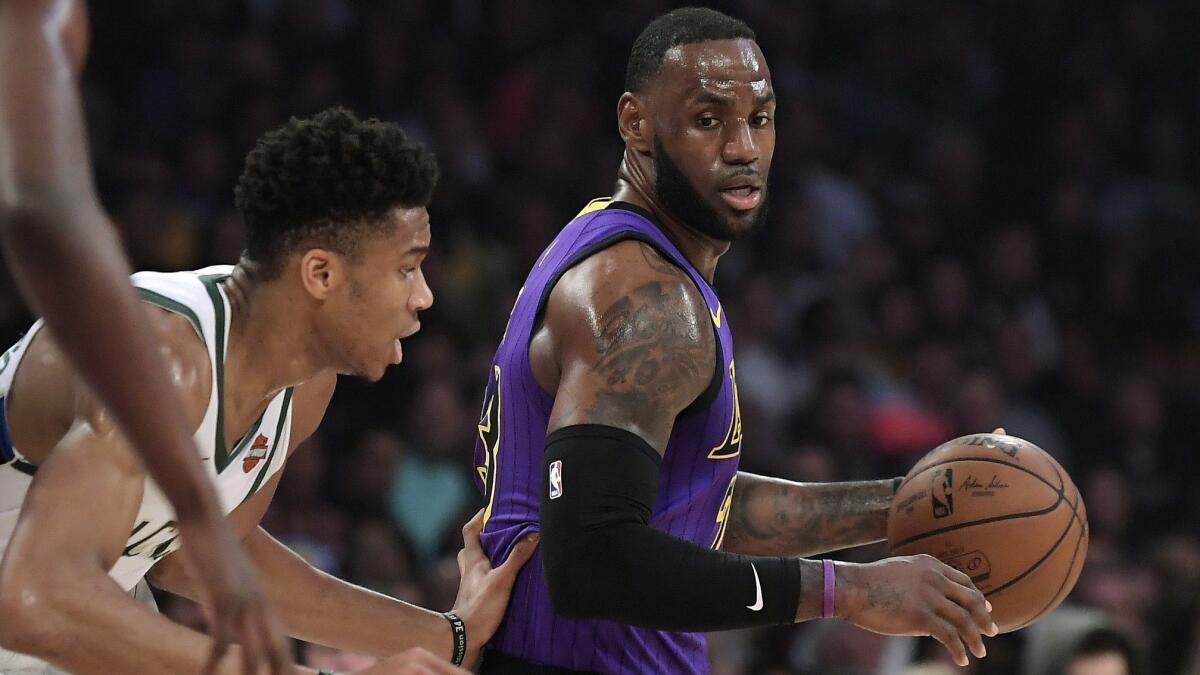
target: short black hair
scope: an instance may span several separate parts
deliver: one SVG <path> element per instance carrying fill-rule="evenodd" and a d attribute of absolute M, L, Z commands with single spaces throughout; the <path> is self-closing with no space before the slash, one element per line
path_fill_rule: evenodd
<path fill-rule="evenodd" d="M 1139 675 L 1142 671 L 1137 649 L 1132 640 L 1117 630 L 1107 627 L 1098 627 L 1085 635 L 1072 652 L 1072 658 L 1101 655 L 1109 653 L 1118 653 L 1125 662 L 1129 675 Z"/>
<path fill-rule="evenodd" d="M 317 246 L 353 256 L 363 232 L 379 231 L 393 208 L 426 206 L 430 202 L 439 172 L 432 153 L 410 139 L 398 125 L 376 119 L 360 120 L 346 108 L 334 107 L 306 119 L 291 118 L 286 124 L 265 134 L 246 158 L 244 170 L 235 187 L 235 203 L 246 229 L 245 257 L 257 264 L 256 275 L 266 281 L 281 273 L 283 260 L 301 246 Z"/>
<path fill-rule="evenodd" d="M 742 39 L 757 40 L 756 33 L 743 22 L 713 9 L 694 7 L 687 7 L 672 11 L 657 18 L 648 24 L 635 41 L 631 49 L 626 71 L 625 91 L 638 92 L 659 69 L 666 52 L 674 46 L 719 40 Z"/>

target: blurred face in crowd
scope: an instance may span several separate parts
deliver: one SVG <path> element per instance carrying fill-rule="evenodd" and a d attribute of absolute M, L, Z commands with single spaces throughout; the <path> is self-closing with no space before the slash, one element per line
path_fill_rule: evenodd
<path fill-rule="evenodd" d="M 673 47 L 665 53 L 662 66 L 646 85 L 647 116 L 653 125 L 654 190 L 662 207 L 689 226 L 715 238 L 730 241 L 744 237 L 759 227 L 766 215 L 767 180 L 775 146 L 775 97 L 767 64 L 757 44 L 748 39 L 701 42 Z"/>
<path fill-rule="evenodd" d="M 319 249 L 307 251 L 302 261 L 303 275 L 311 293 L 317 293 L 322 302 L 315 329 L 333 365 L 340 372 L 362 376 L 373 381 L 381 378 L 389 365 L 400 363 L 402 356 L 401 340 L 415 334 L 420 328 L 418 313 L 432 305 L 433 296 L 420 267 L 429 249 L 431 238 L 428 211 L 423 207 L 398 207 L 387 214 L 391 226 L 364 234 L 353 255 L 343 255 Z"/>
<path fill-rule="evenodd" d="M 1066 670 L 1065 675 L 1129 675 L 1129 670 L 1124 656 L 1117 652 L 1111 651 L 1101 653 L 1076 656 L 1071 662 Z"/>

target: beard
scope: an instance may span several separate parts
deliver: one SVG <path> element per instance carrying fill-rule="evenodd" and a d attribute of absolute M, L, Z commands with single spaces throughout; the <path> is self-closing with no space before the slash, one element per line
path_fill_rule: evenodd
<path fill-rule="evenodd" d="M 767 187 L 764 182 L 761 202 L 754 211 L 748 227 L 740 228 L 732 221 L 722 217 L 720 213 L 705 200 L 679 168 L 671 159 L 656 136 L 654 161 L 655 173 L 655 191 L 663 207 L 671 214 L 693 229 L 718 240 L 731 242 L 746 237 L 762 228 L 767 214 Z"/>

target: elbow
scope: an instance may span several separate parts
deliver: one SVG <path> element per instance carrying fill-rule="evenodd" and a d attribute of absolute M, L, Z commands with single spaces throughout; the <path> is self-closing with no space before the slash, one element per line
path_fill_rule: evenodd
<path fill-rule="evenodd" d="M 583 579 L 585 575 L 568 565 L 559 565 L 552 568 L 548 566 L 545 569 L 545 576 L 550 599 L 555 612 L 563 618 L 574 619 L 603 618 L 599 616 L 587 592 L 587 585 Z"/>
<path fill-rule="evenodd" d="M 601 594 L 596 591 L 603 585 L 599 576 L 607 562 L 597 558 L 594 553 L 596 549 L 578 545 L 582 536 L 578 534 L 573 537 L 553 537 L 543 530 L 542 537 L 543 572 L 552 606 L 557 614 L 567 619 L 605 619 Z"/>
<path fill-rule="evenodd" d="M 18 653 L 44 658 L 58 650 L 64 637 L 61 627 L 62 622 L 57 619 L 61 615 L 54 601 L 50 583 L 36 581 L 26 576 L 26 580 L 5 579 L 0 585 L 0 647 Z"/>

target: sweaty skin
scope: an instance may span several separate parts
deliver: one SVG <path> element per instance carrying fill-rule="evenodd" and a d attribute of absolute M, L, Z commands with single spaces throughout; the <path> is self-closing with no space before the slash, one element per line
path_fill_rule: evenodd
<path fill-rule="evenodd" d="M 145 317 L 127 278 L 131 270 L 113 230 L 95 195 L 77 81 L 89 48 L 86 6 L 77 0 L 11 0 L 0 3 L 0 232 L 9 268 L 23 295 L 59 338 L 63 352 L 124 428 L 139 459 L 177 511 L 187 555 L 200 582 L 213 636 L 213 659 L 218 658 L 232 641 L 243 643 L 248 664 L 266 663 L 274 673 L 282 672 L 286 652 L 276 620 L 269 614 L 261 589 L 245 555 L 223 519 L 214 492 L 197 464 L 188 420 L 164 363 L 152 324 Z"/>
<path fill-rule="evenodd" d="M 632 431 L 663 454 L 678 414 L 705 390 L 715 369 L 716 341 L 708 326 L 709 310 L 693 281 L 643 243 L 627 240 L 596 253 L 563 274 L 551 292 L 529 347 L 530 365 L 539 384 L 555 398 L 547 433 L 572 425 L 599 424 Z M 618 102 L 618 127 L 626 146 L 613 199 L 633 203 L 654 215 L 664 233 L 707 280 L 712 281 L 718 261 L 734 240 L 750 233 L 761 220 L 775 145 L 775 98 L 764 58 L 753 40 L 735 39 L 681 45 L 668 49 L 659 72 L 639 92 L 625 92 Z M 892 480 L 859 483 L 803 484 L 742 473 L 736 476 L 723 548 L 732 552 L 797 556 L 810 555 L 884 539 Z M 960 664 L 966 664 L 968 651 L 980 657 L 986 653 L 981 636 L 996 634 L 983 597 L 966 576 L 927 556 L 888 559 L 865 565 L 839 564 L 836 568 L 838 617 L 883 634 L 931 635 L 941 641 Z M 797 622 L 819 617 L 822 610 L 822 562 L 803 560 Z"/>
<path fill-rule="evenodd" d="M 10 388 L 9 412 L 13 441 L 37 468 L 0 569 L 0 644 L 76 673 L 142 672 L 195 674 L 210 661 L 212 640 L 153 612 L 126 594 L 107 573 L 123 552 L 141 502 L 145 475 L 127 439 L 103 406 L 71 370 L 49 331 L 36 334 Z M 416 332 L 419 312 L 434 300 L 420 268 L 431 242 L 428 215 L 424 207 L 392 210 L 393 230 L 366 236 L 355 259 L 318 248 L 294 254 L 278 279 L 257 283 L 241 265 L 222 283 L 230 301 L 231 320 L 224 364 L 224 442 L 231 448 L 284 388 L 294 387 L 290 453 L 318 427 L 341 371 L 376 379 L 397 359 L 396 340 Z M 441 615 L 349 584 L 317 570 L 258 527 L 280 478 L 278 472 L 228 517 L 263 577 L 267 597 L 277 608 L 289 634 L 309 641 L 381 657 L 408 650 L 365 672 L 380 675 L 421 667 L 437 673 L 467 673 L 448 664 L 453 644 L 450 623 Z M 517 571 L 533 552 L 535 540 L 520 541 L 510 558 L 493 570 L 479 543 L 480 516 L 464 527 L 464 549 L 459 556 L 461 583 L 455 610 L 467 625 L 469 663 L 500 622 Z M 155 328 L 193 429 L 200 423 L 214 387 L 209 352 L 187 319 L 140 303 L 138 308 Z M 158 562 L 149 575 L 157 586 L 196 599 L 204 593 L 174 552 Z M 239 646 L 212 664 L 218 674 L 242 672 L 245 654 Z M 312 672 L 287 664 L 284 672 Z"/>

